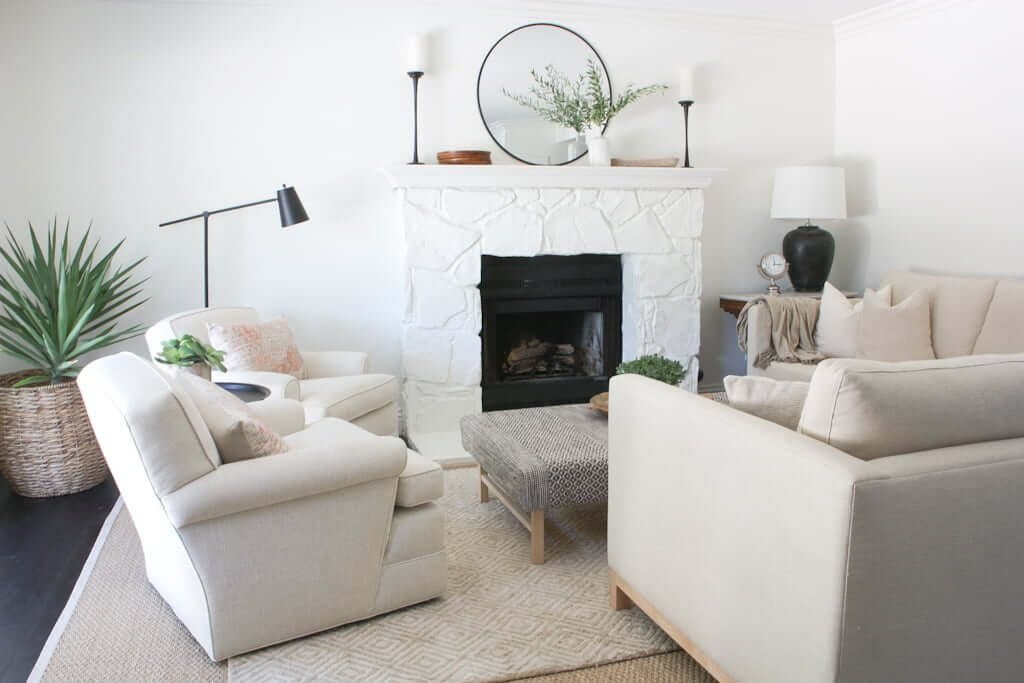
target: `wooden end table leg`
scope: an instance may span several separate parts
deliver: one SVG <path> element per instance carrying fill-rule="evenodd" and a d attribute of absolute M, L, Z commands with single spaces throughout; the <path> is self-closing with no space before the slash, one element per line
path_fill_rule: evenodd
<path fill-rule="evenodd" d="M 545 540 L 544 539 L 544 514 L 543 510 L 536 510 L 531 512 L 530 516 L 531 552 L 531 562 L 534 564 L 542 564 L 545 562 L 544 553 Z"/>
<path fill-rule="evenodd" d="M 485 503 L 489 501 L 489 490 L 484 478 L 486 473 L 481 466 L 478 473 L 479 479 L 479 485 L 480 489 L 479 494 L 481 503 Z"/>

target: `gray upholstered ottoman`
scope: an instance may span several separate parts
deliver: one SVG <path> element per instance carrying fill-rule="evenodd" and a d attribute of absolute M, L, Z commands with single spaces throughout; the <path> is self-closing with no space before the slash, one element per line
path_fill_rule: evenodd
<path fill-rule="evenodd" d="M 490 490 L 531 533 L 531 558 L 534 563 L 544 563 L 544 510 L 604 502 L 608 494 L 607 417 L 582 405 L 571 405 L 490 412 L 464 417 L 461 422 L 463 447 L 480 463 L 480 494 L 482 502 L 487 502 Z"/>

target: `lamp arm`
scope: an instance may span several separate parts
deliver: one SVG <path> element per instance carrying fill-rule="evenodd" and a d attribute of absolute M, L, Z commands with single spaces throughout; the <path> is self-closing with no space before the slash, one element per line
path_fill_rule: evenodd
<path fill-rule="evenodd" d="M 157 227 L 165 227 L 193 220 L 249 207 L 271 203 L 278 203 L 277 197 L 269 199 L 256 201 L 210 211 L 200 213 L 190 216 L 162 223 Z"/>

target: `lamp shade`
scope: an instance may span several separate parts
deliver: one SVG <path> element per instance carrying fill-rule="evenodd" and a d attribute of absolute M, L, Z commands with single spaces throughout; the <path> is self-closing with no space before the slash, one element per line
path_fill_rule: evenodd
<path fill-rule="evenodd" d="M 309 218 L 298 195 L 294 187 L 281 186 L 283 187 L 277 191 L 277 199 L 279 207 L 281 226 L 286 227 L 307 221 Z"/>
<path fill-rule="evenodd" d="M 845 172 L 842 167 L 822 166 L 794 166 L 776 169 L 772 197 L 771 218 L 808 220 L 817 219 L 846 219 Z"/>

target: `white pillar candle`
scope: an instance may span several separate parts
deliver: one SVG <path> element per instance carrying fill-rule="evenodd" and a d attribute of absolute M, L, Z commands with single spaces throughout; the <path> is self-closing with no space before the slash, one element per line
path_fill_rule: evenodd
<path fill-rule="evenodd" d="M 407 72 L 415 72 L 413 71 L 425 72 L 428 70 L 429 62 L 429 35 L 426 33 L 419 33 L 412 36 L 409 42 L 407 64 Z"/>
<path fill-rule="evenodd" d="M 685 66 L 680 69 L 678 99 L 680 101 L 695 101 L 694 90 L 694 68 L 691 66 Z"/>

